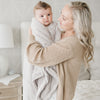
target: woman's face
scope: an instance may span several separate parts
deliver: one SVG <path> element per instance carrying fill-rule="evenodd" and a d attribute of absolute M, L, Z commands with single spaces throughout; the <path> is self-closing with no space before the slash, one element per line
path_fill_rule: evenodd
<path fill-rule="evenodd" d="M 59 16 L 58 20 L 60 23 L 61 30 L 62 28 L 65 32 L 66 31 L 73 29 L 73 22 L 72 11 L 70 7 L 68 6 L 70 5 L 66 5 L 62 10 L 60 17 Z"/>

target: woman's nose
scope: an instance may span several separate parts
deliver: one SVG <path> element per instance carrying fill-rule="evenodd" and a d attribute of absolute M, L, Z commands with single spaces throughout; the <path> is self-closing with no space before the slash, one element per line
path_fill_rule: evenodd
<path fill-rule="evenodd" d="M 60 17 L 56 20 L 60 21 L 61 19 L 61 17 Z"/>

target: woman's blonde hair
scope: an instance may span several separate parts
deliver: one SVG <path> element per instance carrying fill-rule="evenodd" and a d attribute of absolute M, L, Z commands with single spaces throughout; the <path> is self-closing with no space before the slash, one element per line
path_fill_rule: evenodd
<path fill-rule="evenodd" d="M 74 29 L 77 36 L 80 41 L 80 42 L 84 47 L 84 52 L 83 56 L 84 60 L 86 66 L 89 67 L 89 60 L 90 62 L 93 58 L 93 54 L 94 52 L 92 43 L 92 39 L 94 36 L 92 29 L 92 25 L 91 27 L 92 23 L 91 12 L 88 6 L 85 2 L 75 1 L 76 2 L 71 2 L 70 6 L 72 10 L 73 17 L 74 23 Z"/>

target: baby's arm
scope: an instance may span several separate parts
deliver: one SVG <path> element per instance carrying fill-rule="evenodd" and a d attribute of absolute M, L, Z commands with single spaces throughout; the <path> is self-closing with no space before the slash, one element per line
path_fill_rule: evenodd
<path fill-rule="evenodd" d="M 55 41 L 57 41 L 61 39 L 61 31 L 58 25 L 59 24 L 56 24 L 55 33 Z"/>
<path fill-rule="evenodd" d="M 52 38 L 51 40 L 51 35 L 49 33 L 48 28 L 44 26 L 34 18 L 33 19 L 31 25 L 32 33 L 35 37 L 35 40 L 42 44 L 43 46 L 47 45 L 51 45 L 53 42 Z"/>

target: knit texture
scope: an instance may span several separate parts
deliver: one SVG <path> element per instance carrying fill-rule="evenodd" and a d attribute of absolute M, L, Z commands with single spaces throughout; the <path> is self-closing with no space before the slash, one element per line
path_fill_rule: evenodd
<path fill-rule="evenodd" d="M 84 50 L 82 45 L 81 45 L 79 41 L 75 35 L 71 36 L 68 37 L 56 42 L 49 46 L 45 48 L 42 47 L 41 44 L 36 41 L 35 40 L 34 36 L 30 35 L 29 41 L 29 45 L 27 47 L 27 55 L 28 59 L 31 64 L 43 67 L 49 66 L 56 65 L 57 69 L 57 73 L 59 77 L 59 83 L 57 91 L 57 95 L 56 100 L 72 100 L 72 99 L 74 95 L 75 90 L 78 77 L 80 69 L 81 64 L 83 60 L 83 54 Z"/>
<path fill-rule="evenodd" d="M 50 99 L 52 96 L 56 91 L 58 86 L 58 82 L 57 69 L 55 66 L 48 66 L 44 68 L 39 66 L 33 66 L 32 78 L 33 86 L 35 88 L 33 88 L 35 92 L 34 96 L 35 94 L 35 96 L 34 100 L 50 100 Z M 46 26 L 46 27 L 37 20 L 34 18 L 33 17 L 31 26 L 32 32 L 32 33 L 35 37 L 36 41 L 37 41 L 44 47 L 46 47 L 50 45 L 54 42 L 58 40 L 60 40 L 61 36 L 61 33 L 57 26 L 57 23 L 52 22 L 49 26 Z"/>

